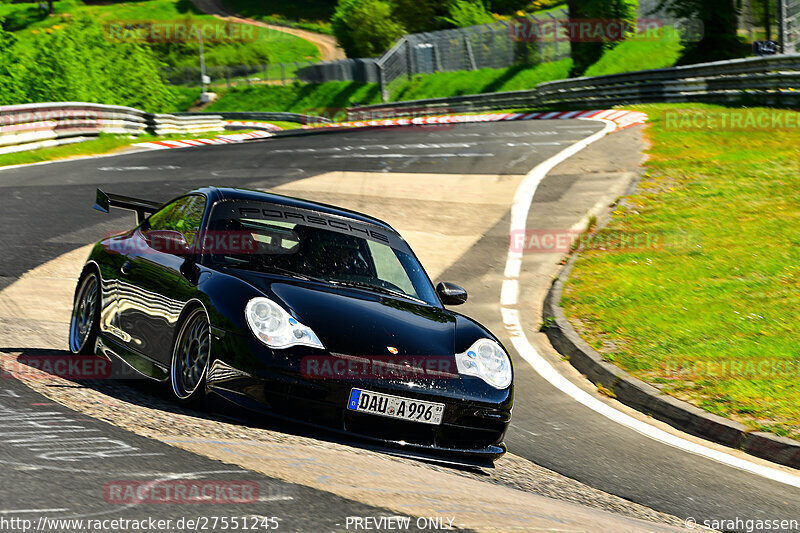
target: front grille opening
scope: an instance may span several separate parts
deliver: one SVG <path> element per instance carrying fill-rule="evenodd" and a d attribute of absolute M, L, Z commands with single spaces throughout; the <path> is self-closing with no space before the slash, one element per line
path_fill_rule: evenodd
<path fill-rule="evenodd" d="M 436 430 L 436 426 L 401 420 L 397 420 L 374 415 L 369 415 L 352 412 L 347 412 L 345 416 L 345 426 L 347 431 L 368 437 L 397 442 L 406 442 L 412 444 L 426 446 L 433 446 L 435 442 L 434 434 Z"/>
<path fill-rule="evenodd" d="M 498 431 L 481 429 L 452 426 L 443 426 L 438 430 L 436 442 L 437 446 L 444 448 L 455 449 L 473 450 L 486 448 L 490 446 L 499 444 L 502 440 L 503 433 Z"/>

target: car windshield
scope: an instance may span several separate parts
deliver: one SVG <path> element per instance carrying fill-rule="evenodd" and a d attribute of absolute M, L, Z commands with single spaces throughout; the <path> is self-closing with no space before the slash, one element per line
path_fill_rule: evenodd
<path fill-rule="evenodd" d="M 202 245 L 204 255 L 212 265 L 276 274 L 341 286 L 352 287 L 414 300 L 432 305 L 439 305 L 435 292 L 429 279 L 406 243 L 399 236 L 379 226 L 339 216 L 263 202 L 225 200 L 214 206 Z"/>

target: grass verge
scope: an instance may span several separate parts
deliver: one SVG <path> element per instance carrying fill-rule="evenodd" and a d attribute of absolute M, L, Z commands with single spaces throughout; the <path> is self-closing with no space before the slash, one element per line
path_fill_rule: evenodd
<path fill-rule="evenodd" d="M 20 41 L 18 46 L 25 47 L 35 46 L 34 36 L 39 33 L 56 31 L 68 18 L 84 13 L 104 23 L 159 21 L 178 24 L 187 29 L 191 25 L 211 24 L 210 34 L 224 27 L 225 23 L 209 15 L 201 14 L 189 0 L 157 0 L 88 4 L 78 0 L 61 0 L 55 3 L 56 11 L 52 16 L 39 12 L 37 3 L 19 4 L 0 4 L 0 17 L 5 19 L 4 26 L 7 30 L 15 32 Z M 208 66 L 301 62 L 320 60 L 319 50 L 313 43 L 280 31 L 246 25 L 233 25 L 242 27 L 241 31 L 233 35 L 243 35 L 242 40 L 230 42 L 209 40 L 205 43 L 205 61 Z M 162 43 L 154 46 L 161 59 L 171 67 L 199 67 L 199 46 L 196 38 L 192 37 L 182 42 Z M 164 26 L 159 29 L 164 35 L 176 26 Z"/>
<path fill-rule="evenodd" d="M 768 109 L 736 109 L 690 104 L 635 106 L 650 115 L 649 135 L 653 143 L 638 191 L 615 209 L 609 225 L 599 232 L 597 243 L 611 243 L 582 253 L 566 286 L 563 303 L 567 316 L 582 336 L 609 361 L 666 392 L 713 413 L 742 422 L 754 430 L 769 431 L 784 436 L 800 438 L 800 212 L 800 113 Z M 658 246 L 623 247 L 619 236 L 642 237 Z"/>
<path fill-rule="evenodd" d="M 572 65 L 571 58 L 560 61 L 545 63 L 531 67 L 514 66 L 502 69 L 482 69 L 474 71 L 464 71 L 419 75 L 398 85 L 392 93 L 392 101 L 398 101 L 422 99 L 517 90 L 530 89 L 543 82 L 567 78 Z"/>
<path fill-rule="evenodd" d="M 328 82 L 323 84 L 261 85 L 236 87 L 226 90 L 219 88 L 220 98 L 205 110 L 210 111 L 281 111 L 321 115 L 338 120 L 344 120 L 344 110 L 356 104 L 365 105 L 381 103 L 380 90 L 378 84 L 361 84 L 354 82 Z M 542 82 L 566 78 L 571 67 L 571 59 L 552 63 L 547 63 L 531 68 L 512 67 L 504 69 L 483 69 L 478 71 L 443 73 L 416 76 L 413 80 L 405 81 L 398 85 L 392 100 L 398 101 L 451 96 L 484 92 L 506 91 L 532 88 Z"/>
<path fill-rule="evenodd" d="M 297 84 L 282 86 L 259 85 L 253 86 L 236 87 L 223 92 L 218 100 L 209 106 L 205 111 L 279 111 L 326 116 L 330 118 L 341 118 L 342 112 L 356 102 L 363 104 L 380 103 L 380 90 L 377 84 L 361 84 L 353 82 L 329 82 L 322 84 Z"/>
<path fill-rule="evenodd" d="M 150 135 L 142 135 L 135 137 L 124 135 L 117 135 L 101 134 L 98 138 L 78 143 L 8 154 L 0 155 L 0 167 L 65 159 L 82 156 L 112 153 L 126 147 L 137 143 L 168 140 L 195 139 L 201 139 L 214 138 L 225 133 L 223 132 L 202 134 L 158 136 Z M 300 126 L 296 124 L 288 123 L 286 127 L 281 123 L 274 123 L 286 129 Z M 242 131 L 228 133 L 242 133 Z"/>
<path fill-rule="evenodd" d="M 600 76 L 641 70 L 674 67 L 681 57 L 684 48 L 674 29 L 668 27 L 662 29 L 657 35 L 638 35 L 630 38 L 604 53 L 599 61 L 587 69 L 583 76 Z"/>
<path fill-rule="evenodd" d="M 320 33 L 332 35 L 330 20 L 336 3 L 324 0 L 306 0 L 290 2 L 282 0 L 224 0 L 224 4 L 233 11 L 245 17 L 254 19 L 269 23 L 299 28 Z"/>
<path fill-rule="evenodd" d="M 514 66 L 501 69 L 486 69 L 418 75 L 409 80 L 397 79 L 390 84 L 392 101 L 401 101 L 531 89 L 544 82 L 566 79 L 572 66 L 571 58 L 530 67 Z M 262 85 L 217 90 L 223 95 L 209 110 L 242 111 L 250 110 L 275 111 L 287 111 L 311 114 L 318 113 L 322 110 L 341 109 L 355 105 L 380 103 L 380 91 L 376 84 L 359 84 L 352 82 L 329 82 L 322 84 L 295 84 L 288 86 Z M 587 71 L 586 76 L 593 76 L 674 66 L 680 57 L 683 49 L 677 39 L 665 34 L 657 38 L 645 35 L 634 37 L 607 51 L 601 59 Z"/>

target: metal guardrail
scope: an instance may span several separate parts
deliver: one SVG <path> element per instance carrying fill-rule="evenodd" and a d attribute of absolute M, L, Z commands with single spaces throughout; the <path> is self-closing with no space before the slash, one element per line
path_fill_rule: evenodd
<path fill-rule="evenodd" d="M 327 123 L 331 122 L 328 118 L 285 112 L 215 112 L 211 113 L 201 112 L 182 112 L 173 114 L 180 117 L 193 117 L 220 116 L 224 120 L 259 121 L 273 121 L 292 122 L 302 124 L 310 124 Z"/>
<path fill-rule="evenodd" d="M 225 126 L 220 115 L 192 116 L 187 116 L 167 115 L 164 114 L 160 115 L 152 115 L 148 116 L 148 130 L 157 135 L 184 134 L 189 134 L 204 133 L 224 130 Z"/>
<path fill-rule="evenodd" d="M 225 126 L 222 116 L 208 114 L 201 117 L 188 117 L 159 114 L 151 114 L 133 108 L 81 102 L 59 102 L 4 106 L 0 106 L 0 154 L 29 150 L 85 140 L 101 133 L 131 135 L 150 133 L 158 135 L 173 134 L 193 134 L 224 130 Z"/>
<path fill-rule="evenodd" d="M 791 106 L 800 104 L 800 54 L 744 59 L 594 77 L 577 78 L 544 83 L 531 90 L 409 101 L 358 107 L 348 110 L 348 120 L 367 120 L 394 117 L 418 116 L 440 112 L 476 112 L 503 109 L 518 109 L 609 106 L 651 102 L 665 102 L 676 103 L 694 101 L 718 103 L 742 103 L 754 105 Z M 138 135 L 147 132 L 160 135 L 224 131 L 224 120 L 275 120 L 297 122 L 302 124 L 330 122 L 324 118 L 288 113 L 245 112 L 203 113 L 184 113 L 173 115 L 153 115 L 132 108 L 86 103 L 69 102 L 0 106 L 0 154 L 55 145 L 105 133 Z"/>
<path fill-rule="evenodd" d="M 576 106 L 587 107 L 656 102 L 675 103 L 697 101 L 716 103 L 741 103 L 780 106 L 800 105 L 800 55 L 782 55 L 717 62 L 596 77 L 584 77 L 543 83 L 530 90 L 408 101 L 357 107 L 348 110 L 348 120 L 367 120 L 384 118 L 388 116 L 419 116 L 420 112 L 473 112 L 506 109 L 526 109 Z"/>

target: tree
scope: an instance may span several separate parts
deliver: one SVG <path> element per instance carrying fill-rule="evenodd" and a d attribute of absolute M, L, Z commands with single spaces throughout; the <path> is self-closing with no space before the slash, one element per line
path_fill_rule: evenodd
<path fill-rule="evenodd" d="M 618 21 L 632 23 L 636 17 L 637 0 L 567 0 L 570 21 L 574 22 L 585 21 Z M 607 39 L 588 40 L 577 38 L 573 35 L 570 40 L 573 63 L 571 75 L 575 76 L 582 75 L 588 67 L 598 61 L 606 49 L 612 47 L 617 43 Z"/>
<path fill-rule="evenodd" d="M 692 20 L 699 20 L 703 25 L 703 37 L 697 42 L 685 42 L 684 54 L 681 60 L 682 64 L 730 59 L 743 56 L 743 46 L 738 37 L 738 17 L 739 9 L 735 0 L 661 0 L 659 8 L 664 9 L 674 17 Z"/>
<path fill-rule="evenodd" d="M 494 20 L 486 8 L 481 0 L 456 0 L 448 6 L 448 10 L 449 16 L 443 18 L 443 20 L 454 27 L 458 28 L 490 23 Z"/>
<path fill-rule="evenodd" d="M 389 4 L 381 0 L 340 0 L 332 19 L 333 32 L 338 41 L 349 57 L 374 57 L 386 51 L 404 32 L 403 27 L 392 19 L 392 10 Z"/>
<path fill-rule="evenodd" d="M 409 33 L 416 33 L 434 31 L 444 28 L 448 26 L 446 19 L 450 14 L 448 9 L 453 0 L 392 0 L 393 8 L 392 12 L 394 19 L 398 21 Z"/>
<path fill-rule="evenodd" d="M 531 0 L 489 0 L 487 7 L 493 12 L 509 15 L 513 15 L 519 11 L 526 11 L 531 4 Z"/>

